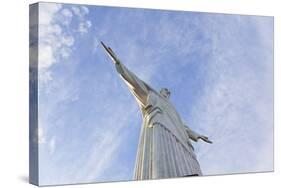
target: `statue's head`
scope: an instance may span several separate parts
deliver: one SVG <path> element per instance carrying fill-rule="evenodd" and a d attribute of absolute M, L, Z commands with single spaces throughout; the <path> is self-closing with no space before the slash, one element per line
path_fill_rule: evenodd
<path fill-rule="evenodd" d="M 160 90 L 160 94 L 166 98 L 168 99 L 170 97 L 171 93 L 167 88 L 163 88 Z"/>

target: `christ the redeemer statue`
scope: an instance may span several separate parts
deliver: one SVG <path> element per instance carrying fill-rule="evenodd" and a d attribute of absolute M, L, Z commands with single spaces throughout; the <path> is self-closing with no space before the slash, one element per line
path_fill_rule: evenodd
<path fill-rule="evenodd" d="M 132 94 L 134 95 L 141 110 L 143 121 L 137 152 L 134 175 L 134 180 L 167 178 L 174 177 L 182 177 L 187 176 L 202 175 L 193 147 L 190 142 L 190 139 L 197 142 L 200 139 L 208 143 L 212 143 L 207 137 L 199 134 L 191 130 L 188 126 L 184 124 L 175 108 L 169 99 L 170 91 L 164 87 L 160 92 L 158 92 L 127 69 L 120 61 L 112 50 L 101 42 L 103 47 L 111 58 L 116 67 L 117 71 L 124 80 Z"/>

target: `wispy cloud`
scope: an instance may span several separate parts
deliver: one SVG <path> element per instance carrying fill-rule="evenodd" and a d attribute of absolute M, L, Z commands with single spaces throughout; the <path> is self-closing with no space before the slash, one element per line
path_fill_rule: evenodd
<path fill-rule="evenodd" d="M 83 33 L 87 33 L 89 29 L 91 26 L 91 22 L 90 21 L 87 21 L 80 23 L 78 28 L 78 32 L 79 32 L 83 34 Z"/>
<path fill-rule="evenodd" d="M 56 3 L 40 3 L 39 10 L 39 73 L 39 79 L 42 83 L 42 84 L 52 79 L 52 73 L 50 70 L 51 66 L 56 63 L 61 62 L 70 56 L 76 38 L 75 29 L 71 24 L 74 24 L 73 15 L 78 15 L 79 19 L 77 29 L 81 33 L 87 33 L 91 25 L 91 21 L 87 20 L 87 15 L 90 11 L 85 7 L 68 7 L 63 8 L 62 4 Z"/>
<path fill-rule="evenodd" d="M 215 143 L 208 148 L 198 145 L 198 157 L 205 174 L 222 174 L 248 172 L 269 171 L 273 170 L 273 52 L 272 38 L 273 36 L 273 24 L 271 18 L 263 17 L 254 18 L 242 16 L 236 16 L 230 20 L 225 18 L 225 16 L 217 16 L 217 19 L 208 18 L 207 23 L 212 24 L 204 27 L 213 28 L 208 30 L 210 37 L 213 41 L 212 50 L 212 60 L 206 65 L 207 73 L 206 77 L 207 85 L 204 89 L 198 103 L 193 106 L 192 113 L 190 114 L 192 125 L 200 131 L 211 134 L 211 138 Z"/>

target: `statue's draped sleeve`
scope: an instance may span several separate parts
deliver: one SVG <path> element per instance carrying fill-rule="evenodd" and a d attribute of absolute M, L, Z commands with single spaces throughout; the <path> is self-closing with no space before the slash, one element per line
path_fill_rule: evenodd
<path fill-rule="evenodd" d="M 133 95 L 135 96 L 138 101 L 138 103 L 144 107 L 146 105 L 147 101 L 147 97 L 149 90 L 149 86 L 144 82 L 140 79 L 133 73 L 129 70 L 120 62 L 119 62 L 115 64 L 117 71 L 121 76 L 124 80 L 128 86 Z"/>
<path fill-rule="evenodd" d="M 186 132 L 187 132 L 190 139 L 196 142 L 198 141 L 200 135 L 194 131 L 190 129 L 186 124 L 185 126 Z"/>

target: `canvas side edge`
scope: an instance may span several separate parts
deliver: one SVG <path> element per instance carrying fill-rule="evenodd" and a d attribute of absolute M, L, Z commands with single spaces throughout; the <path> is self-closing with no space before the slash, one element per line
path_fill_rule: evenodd
<path fill-rule="evenodd" d="M 38 47 L 39 43 L 38 40 L 39 30 L 38 26 L 39 18 L 39 4 L 37 3 L 29 5 L 29 183 L 39 186 L 39 170 L 38 149 L 38 92 Z"/>

